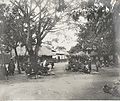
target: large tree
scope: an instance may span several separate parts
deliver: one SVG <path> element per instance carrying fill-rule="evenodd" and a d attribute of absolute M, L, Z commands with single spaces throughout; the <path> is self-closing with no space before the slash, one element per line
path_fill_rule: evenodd
<path fill-rule="evenodd" d="M 115 37 L 114 26 L 113 17 L 113 13 L 110 7 L 99 2 L 93 3 L 95 2 L 89 2 L 85 4 L 87 5 L 82 6 L 81 9 L 82 10 L 78 10 L 74 12 L 73 11 L 72 17 L 76 23 L 77 22 L 78 22 L 80 17 L 84 17 L 85 20 L 87 20 L 86 23 L 83 24 L 79 23 L 76 24 L 79 29 L 78 38 L 78 43 L 82 45 L 82 48 L 93 48 L 93 46 L 96 46 L 98 54 L 101 54 L 102 52 L 107 53 L 114 53 L 115 51 Z"/>
<path fill-rule="evenodd" d="M 49 32 L 55 28 L 56 23 L 61 19 L 63 11 L 65 10 L 66 6 L 64 2 L 64 0 L 61 1 L 61 0 L 57 3 L 56 1 L 52 0 L 11 0 L 10 13 L 7 13 L 7 18 L 5 21 L 4 39 L 4 44 L 5 44 L 9 47 L 15 50 L 16 56 L 18 57 L 16 49 L 18 45 L 25 46 L 28 53 L 30 57 L 30 62 L 33 63 L 37 62 L 36 58 L 39 48 L 40 46 L 41 48 L 42 41 Z M 61 7 L 62 5 L 62 9 Z"/>

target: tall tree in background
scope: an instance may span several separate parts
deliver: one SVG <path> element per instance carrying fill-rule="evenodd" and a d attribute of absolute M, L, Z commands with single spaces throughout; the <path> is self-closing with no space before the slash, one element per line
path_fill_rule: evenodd
<path fill-rule="evenodd" d="M 4 26 L 5 23 L 4 23 L 6 19 L 5 13 L 7 10 L 7 5 L 5 4 L 0 4 L 0 47 L 2 47 L 3 43 L 2 45 L 3 40 Z"/>
<path fill-rule="evenodd" d="M 78 43 L 82 45 L 82 48 L 86 48 L 85 49 L 89 47 L 93 48 L 93 46 L 96 46 L 97 50 L 96 50 L 100 55 L 103 51 L 104 54 L 110 53 L 114 53 L 115 51 L 115 36 L 114 27 L 113 16 L 113 12 L 111 12 L 111 8 L 110 7 L 103 4 L 99 2 L 95 3 L 89 2 L 81 9 L 83 10 L 78 10 L 73 13 L 75 14 L 72 14 L 72 17 L 76 23 L 77 21 L 78 23 L 79 17 L 83 16 L 82 17 L 87 20 L 87 22 L 83 24 L 79 23 L 77 25 L 79 28 L 78 39 Z"/>

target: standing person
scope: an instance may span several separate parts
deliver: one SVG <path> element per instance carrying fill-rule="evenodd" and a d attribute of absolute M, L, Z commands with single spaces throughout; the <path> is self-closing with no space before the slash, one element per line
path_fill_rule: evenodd
<path fill-rule="evenodd" d="M 49 71 L 48 65 L 49 65 L 46 60 L 44 60 L 43 65 L 44 73 L 47 74 L 48 74 L 48 69 Z"/>
<path fill-rule="evenodd" d="M 96 70 L 98 73 L 100 66 L 100 61 L 98 59 L 96 62 Z"/>
<path fill-rule="evenodd" d="M 60 56 L 58 56 L 58 62 L 60 62 Z"/>
<path fill-rule="evenodd" d="M 90 60 L 89 58 L 88 63 L 89 72 L 91 72 L 92 68 L 91 67 L 91 58 Z"/>
<path fill-rule="evenodd" d="M 5 65 L 5 76 L 8 81 L 8 74 L 9 76 L 8 72 L 8 69 Z"/>
<path fill-rule="evenodd" d="M 12 57 L 9 63 L 8 70 L 8 72 L 11 74 L 9 75 L 14 75 L 15 67 L 15 65 L 13 60 Z"/>
<path fill-rule="evenodd" d="M 84 69 L 84 73 L 90 73 L 89 68 L 87 61 L 85 61 Z"/>
<path fill-rule="evenodd" d="M 54 62 L 52 60 L 51 64 L 53 70 L 54 68 Z"/>
<path fill-rule="evenodd" d="M 43 67 L 46 67 L 47 61 L 45 59 L 43 62 Z"/>

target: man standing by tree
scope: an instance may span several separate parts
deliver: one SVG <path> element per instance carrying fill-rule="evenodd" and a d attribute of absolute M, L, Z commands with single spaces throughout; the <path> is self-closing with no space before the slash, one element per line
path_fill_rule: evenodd
<path fill-rule="evenodd" d="M 14 76 L 15 66 L 13 59 L 11 58 L 10 62 L 8 66 L 8 70 L 9 74 Z"/>

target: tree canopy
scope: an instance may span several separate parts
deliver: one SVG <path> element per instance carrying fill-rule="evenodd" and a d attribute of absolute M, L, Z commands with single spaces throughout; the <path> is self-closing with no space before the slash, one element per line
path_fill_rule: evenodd
<path fill-rule="evenodd" d="M 42 42 L 42 41 L 47 34 L 48 33 L 54 28 L 56 24 L 60 19 L 60 16 L 62 15 L 58 14 L 58 13 L 62 12 L 66 7 L 64 0 L 59 0 L 59 2 L 52 0 L 11 0 L 11 5 L 9 11 L 11 12 L 7 12 L 7 17 L 4 22 L 5 23 L 4 28 L 4 44 L 11 48 L 15 48 L 20 44 L 22 45 L 20 46 L 25 46 L 30 56 L 32 54 L 37 54 L 38 48 L 41 46 Z M 4 14 L 6 13 L 2 10 Z M 64 9 L 60 9 L 63 8 L 65 8 Z"/>
<path fill-rule="evenodd" d="M 112 9 L 108 6 L 103 4 L 103 3 L 98 2 L 96 3 L 87 3 L 84 7 L 80 7 L 83 9 L 78 10 L 73 12 L 72 16 L 73 20 L 78 24 L 76 24 L 79 29 L 79 32 L 77 34 L 78 38 L 78 42 L 82 47 L 82 49 L 91 48 L 97 47 L 96 48 L 96 52 L 97 50 L 98 54 L 103 54 L 114 53 L 115 49 L 115 32 L 114 28 L 113 13 L 111 10 Z M 85 22 L 87 23 L 81 24 L 82 23 L 77 23 L 79 20 L 81 16 L 88 21 Z"/>

